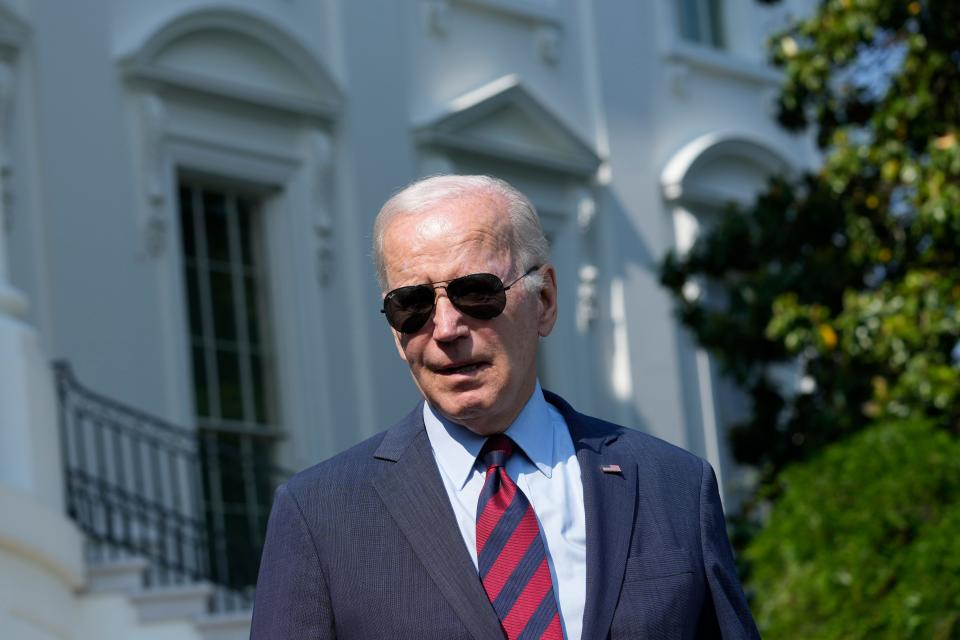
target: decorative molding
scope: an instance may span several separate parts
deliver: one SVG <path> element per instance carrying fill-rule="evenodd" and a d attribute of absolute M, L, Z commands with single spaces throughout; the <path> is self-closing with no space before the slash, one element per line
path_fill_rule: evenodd
<path fill-rule="evenodd" d="M 577 330 L 583 333 L 587 332 L 598 316 L 598 299 L 597 284 L 599 272 L 597 267 L 591 264 L 584 264 L 579 268 L 578 273 L 576 319 Z"/>
<path fill-rule="evenodd" d="M 335 263 L 334 224 L 329 205 L 332 185 L 332 172 L 334 156 L 333 145 L 329 135 L 321 131 L 314 131 L 309 134 L 313 168 L 313 206 L 316 218 L 314 227 L 316 247 L 317 278 L 320 286 L 328 286 L 333 280 Z"/>
<path fill-rule="evenodd" d="M 596 203 L 595 199 L 591 193 L 584 189 L 577 195 L 577 223 L 579 232 L 583 235 L 587 234 L 591 229 L 595 220 L 597 211 Z"/>
<path fill-rule="evenodd" d="M 527 22 L 538 24 L 559 26 L 562 22 L 554 0 L 454 0 L 457 4 L 480 10 L 484 10 Z"/>
<path fill-rule="evenodd" d="M 436 36 L 445 36 L 449 33 L 450 23 L 450 0 L 425 0 L 423 6 L 424 16 L 427 29 Z"/>
<path fill-rule="evenodd" d="M 593 177 L 601 161 L 595 151 L 575 132 L 520 83 L 515 75 L 507 75 L 449 101 L 444 112 L 415 128 L 415 138 L 419 144 L 430 147 L 479 155 L 580 177 Z"/>
<path fill-rule="evenodd" d="M 599 315 L 597 283 L 599 271 L 588 256 L 592 255 L 590 236 L 595 224 L 597 213 L 597 205 L 593 193 L 588 188 L 579 188 L 575 194 L 576 208 L 576 224 L 579 235 L 581 251 L 587 252 L 583 255 L 584 262 L 578 269 L 575 318 L 576 327 L 580 333 L 586 333 Z"/>
<path fill-rule="evenodd" d="M 562 40 L 560 28 L 553 24 L 539 26 L 534 33 L 537 50 L 542 61 L 549 65 L 554 66 L 559 63 Z"/>
<path fill-rule="evenodd" d="M 139 102 L 143 140 L 142 146 L 144 195 L 147 203 L 147 212 L 143 229 L 145 254 L 152 258 L 160 257 L 165 249 L 169 225 L 164 215 L 166 200 L 164 185 L 163 141 L 165 133 L 166 111 L 163 101 L 153 92 L 140 97 Z"/>
<path fill-rule="evenodd" d="M 423 11 L 427 30 L 437 36 L 447 36 L 450 30 L 452 7 L 453 3 L 467 9 L 484 12 L 514 20 L 518 20 L 531 27 L 535 51 L 543 63 L 554 66 L 559 62 L 561 46 L 561 29 L 563 22 L 553 0 L 424 0 Z"/>
<path fill-rule="evenodd" d="M 692 73 L 690 65 L 684 62 L 675 62 L 664 66 L 672 93 L 679 98 L 684 98 L 688 97 L 689 91 L 688 91 Z"/>
<path fill-rule="evenodd" d="M 671 70 L 675 67 L 679 70 L 672 83 L 674 92 L 685 96 L 687 83 L 695 70 L 724 77 L 747 84 L 777 87 L 782 81 L 782 75 L 771 67 L 739 58 L 727 52 L 710 47 L 696 44 L 677 39 L 669 43 L 663 50 L 662 55 Z"/>
<path fill-rule="evenodd" d="M 172 89 L 239 102 L 291 115 L 324 120 L 332 119 L 342 108 L 343 94 L 334 78 L 310 51 L 289 34 L 256 15 L 232 9 L 209 9 L 190 13 L 173 20 L 155 31 L 140 48 L 122 58 L 119 66 L 127 80 L 159 89 Z M 276 66 L 275 72 L 266 74 L 258 65 L 249 66 L 249 74 L 233 69 L 232 76 L 218 68 L 216 60 L 211 60 L 208 70 L 196 63 L 187 66 L 174 55 L 178 50 L 194 47 L 189 53 L 199 63 L 203 62 L 202 51 L 196 51 L 199 42 L 214 51 L 219 47 L 223 58 L 233 60 L 241 68 L 247 58 L 243 46 L 269 54 L 271 64 Z"/>

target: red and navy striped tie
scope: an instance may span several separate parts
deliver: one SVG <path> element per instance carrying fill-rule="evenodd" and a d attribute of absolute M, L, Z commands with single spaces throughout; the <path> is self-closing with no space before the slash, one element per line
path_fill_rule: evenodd
<path fill-rule="evenodd" d="M 478 501 L 477 520 L 477 546 L 478 566 L 482 582 L 508 640 L 529 639 L 562 640 L 563 635 L 550 572 L 538 523 L 531 505 L 504 468 L 515 445 L 506 435 L 498 434 L 488 438 L 480 455 L 487 469 L 485 481 Z"/>

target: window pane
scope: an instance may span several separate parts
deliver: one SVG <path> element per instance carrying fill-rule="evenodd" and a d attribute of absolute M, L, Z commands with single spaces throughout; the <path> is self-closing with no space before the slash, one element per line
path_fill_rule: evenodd
<path fill-rule="evenodd" d="M 226 263 L 230 260 L 227 226 L 227 220 L 225 208 L 225 198 L 223 194 L 204 190 L 203 195 L 204 216 L 207 254 L 208 259 Z"/>
<path fill-rule="evenodd" d="M 197 269 L 190 259 L 188 260 L 185 271 L 185 279 L 187 296 L 189 327 L 191 335 L 197 337 L 203 337 L 203 330 Z"/>
<path fill-rule="evenodd" d="M 180 188 L 181 219 L 183 223 L 184 276 L 191 349 L 195 407 L 202 431 L 199 435 L 208 535 L 207 550 L 215 578 L 238 587 L 249 587 L 255 583 L 258 557 L 274 487 L 270 473 L 273 450 L 272 439 L 233 432 L 237 422 L 267 426 L 273 422 L 269 361 L 271 357 L 265 319 L 259 315 L 264 312 L 258 229 L 258 203 L 254 198 L 240 196 L 229 189 L 207 189 L 187 183 Z M 194 194 L 201 193 L 202 210 L 196 211 L 189 198 Z M 195 233 L 186 220 L 194 218 L 202 233 Z"/>
<path fill-rule="evenodd" d="M 245 416 L 243 412 L 243 391 L 241 382 L 239 359 L 237 352 L 221 349 L 217 349 L 217 360 L 220 396 L 220 414 L 221 418 L 232 420 L 243 420 Z"/>
<path fill-rule="evenodd" d="M 178 189 L 181 215 L 181 229 L 183 240 L 184 256 L 190 258 L 196 255 L 193 213 L 192 198 L 192 193 L 190 189 L 183 187 Z"/>
<path fill-rule="evenodd" d="M 255 262 L 253 252 L 252 223 L 252 215 L 254 204 L 250 199 L 241 197 L 237 199 L 237 212 L 241 250 L 242 255 L 241 260 L 242 264 L 248 267 L 252 267 Z"/>
<path fill-rule="evenodd" d="M 698 42 L 702 39 L 699 26 L 700 0 L 680 0 L 678 7 L 681 35 L 685 38 L 692 41 Z"/>
<path fill-rule="evenodd" d="M 722 13 L 721 0 L 707 0 L 709 11 L 708 23 L 710 28 L 709 39 L 709 43 L 715 47 L 720 48 L 724 46 Z"/>
<path fill-rule="evenodd" d="M 721 20 L 722 10 L 721 0 L 678 0 L 677 7 L 678 27 L 681 35 L 684 39 L 719 48 L 722 44 L 722 24 Z"/>
<path fill-rule="evenodd" d="M 247 275 L 244 279 L 246 310 L 246 316 L 248 337 L 251 347 L 260 347 L 260 341 L 259 312 L 260 306 L 258 298 L 258 290 L 256 278 Z"/>
<path fill-rule="evenodd" d="M 265 385 L 265 363 L 263 358 L 259 355 L 253 354 L 251 358 L 253 382 L 253 395 L 255 415 L 256 422 L 260 424 L 267 424 L 266 392 Z"/>
<path fill-rule="evenodd" d="M 210 417 L 210 409 L 208 400 L 209 386 L 203 348 L 195 344 L 191 351 L 193 368 L 194 388 L 194 397 L 195 411 L 199 417 Z"/>
<path fill-rule="evenodd" d="M 216 340 L 220 342 L 235 342 L 237 338 L 236 327 L 236 322 L 232 280 L 231 275 L 223 270 L 213 268 L 210 272 L 210 281 L 214 321 L 214 329 Z"/>

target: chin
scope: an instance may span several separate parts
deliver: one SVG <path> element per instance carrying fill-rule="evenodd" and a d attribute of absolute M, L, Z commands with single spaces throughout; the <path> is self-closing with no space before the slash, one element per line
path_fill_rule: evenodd
<path fill-rule="evenodd" d="M 449 419 L 457 423 L 472 427 L 475 423 L 480 425 L 494 413 L 492 403 L 488 402 L 481 398 L 470 399 L 464 398 L 451 402 L 435 402 L 431 404 L 436 407 Z"/>

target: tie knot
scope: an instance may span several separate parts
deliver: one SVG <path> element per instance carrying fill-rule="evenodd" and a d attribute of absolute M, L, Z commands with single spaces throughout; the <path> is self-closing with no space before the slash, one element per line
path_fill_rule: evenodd
<path fill-rule="evenodd" d="M 480 453 L 480 457 L 487 468 L 504 466 L 512 453 L 515 445 L 509 437 L 503 434 L 495 434 L 487 439 Z"/>

